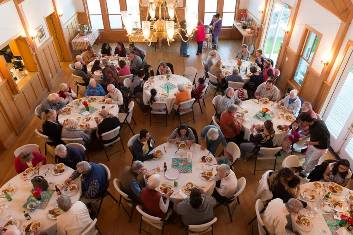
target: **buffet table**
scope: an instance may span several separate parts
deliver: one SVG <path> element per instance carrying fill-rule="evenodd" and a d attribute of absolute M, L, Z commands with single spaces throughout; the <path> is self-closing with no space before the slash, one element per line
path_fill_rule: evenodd
<path fill-rule="evenodd" d="M 171 187 L 173 191 L 171 198 L 175 200 L 180 200 L 188 197 L 187 183 L 192 183 L 193 186 L 201 189 L 208 194 L 212 194 L 215 186 L 215 182 L 212 178 L 208 179 L 201 177 L 202 172 L 211 171 L 214 177 L 216 170 L 217 161 L 207 149 L 201 151 L 201 146 L 197 144 L 192 144 L 190 148 L 180 149 L 178 150 L 177 144 L 165 143 L 152 150 L 155 151 L 160 151 L 161 156 L 152 160 L 145 161 L 144 164 L 150 175 L 154 173 L 160 174 L 162 178 L 161 185 L 167 185 Z M 172 171 L 176 170 L 180 172 L 175 180 L 168 178 L 169 174 L 164 174 L 164 163 L 166 163 L 168 169 Z M 202 162 L 201 158 L 206 155 L 208 161 Z"/>
<path fill-rule="evenodd" d="M 92 32 L 87 34 L 88 35 L 82 35 L 78 34 L 71 40 L 72 49 L 76 51 L 81 51 L 86 50 L 88 46 L 93 46 L 93 45 L 99 36 L 100 34 L 98 30 L 92 30 Z"/>
<path fill-rule="evenodd" d="M 12 200 L 7 202 L 6 198 L 0 198 L 0 225 L 3 226 L 10 220 L 15 221 L 21 231 L 30 223 L 36 221 L 40 222 L 40 231 L 45 232 L 50 235 L 52 234 L 56 234 L 56 219 L 49 216 L 49 210 L 57 207 L 57 203 L 56 200 L 58 196 L 55 190 L 55 185 L 62 185 L 67 178 L 72 174 L 74 170 L 66 166 L 64 172 L 60 174 L 55 174 L 53 170 L 55 166 L 52 164 L 40 166 L 39 171 L 35 170 L 26 176 L 22 173 L 14 177 L 0 188 L 0 192 L 3 194 L 4 190 L 13 189 L 13 192 L 8 192 L 11 196 Z M 29 204 L 27 200 L 30 196 L 33 188 L 30 179 L 37 175 L 41 175 L 49 182 L 49 190 L 52 194 L 46 206 L 42 209 L 36 209 L 32 212 L 29 208 Z M 75 182 L 78 188 L 75 192 L 65 193 L 62 189 L 62 193 L 70 196 L 73 203 L 80 199 L 81 193 L 79 178 Z M 28 212 L 31 218 L 30 220 L 25 220 L 24 212 Z"/>

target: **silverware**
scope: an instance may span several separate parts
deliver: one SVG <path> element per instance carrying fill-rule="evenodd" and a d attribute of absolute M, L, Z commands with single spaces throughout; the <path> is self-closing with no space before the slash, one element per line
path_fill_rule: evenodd
<path fill-rule="evenodd" d="M 165 153 L 167 153 L 165 146 L 163 146 Z"/>

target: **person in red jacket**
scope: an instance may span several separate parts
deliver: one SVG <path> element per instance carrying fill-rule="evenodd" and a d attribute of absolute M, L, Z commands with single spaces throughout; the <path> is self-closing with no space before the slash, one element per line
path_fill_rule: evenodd
<path fill-rule="evenodd" d="M 42 155 L 39 151 L 35 150 L 31 152 L 23 152 L 18 155 L 20 156 L 15 156 L 15 169 L 18 174 L 24 171 L 28 168 L 30 167 L 34 167 L 44 165 L 46 164 L 46 157 Z"/>
<path fill-rule="evenodd" d="M 170 190 L 166 192 L 167 193 L 162 195 L 159 191 L 155 189 L 159 187 L 160 183 L 160 175 L 158 174 L 154 174 L 148 178 L 147 187 L 143 188 L 141 192 L 140 197 L 142 204 L 143 211 L 152 216 L 153 216 L 161 218 L 165 218 L 166 217 L 169 206 L 169 198 L 172 193 L 172 191 Z"/>
<path fill-rule="evenodd" d="M 198 24 L 195 38 L 198 45 L 197 50 L 196 56 L 197 55 L 203 54 L 202 53 L 203 43 L 205 40 L 206 35 L 205 34 L 205 28 L 204 24 L 200 21 L 199 20 Z"/>

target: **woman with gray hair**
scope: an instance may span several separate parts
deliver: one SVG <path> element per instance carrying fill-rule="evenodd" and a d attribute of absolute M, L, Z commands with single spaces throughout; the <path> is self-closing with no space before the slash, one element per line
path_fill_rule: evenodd
<path fill-rule="evenodd" d="M 34 167 L 44 165 L 46 164 L 46 157 L 43 155 L 37 150 L 34 150 L 30 152 L 22 152 L 17 156 L 15 156 L 15 161 L 14 166 L 15 164 L 15 169 L 18 174 L 24 171 L 28 168 L 30 167 Z"/>
<path fill-rule="evenodd" d="M 185 88 L 185 84 L 178 84 L 178 91 L 175 95 L 175 99 L 174 108 L 177 109 L 180 103 L 187 101 L 191 99 L 191 91 Z"/>
<path fill-rule="evenodd" d="M 231 170 L 229 165 L 225 164 L 222 164 L 217 167 L 217 173 L 215 177 L 216 182 L 216 186 L 214 191 L 212 195 L 217 201 L 221 203 L 229 200 L 229 198 L 233 197 L 236 192 L 237 186 L 237 178 L 234 172 Z"/>
<path fill-rule="evenodd" d="M 298 92 L 296 89 L 292 89 L 286 97 L 279 101 L 279 105 L 286 110 L 294 114 L 294 116 L 298 116 L 299 113 L 301 108 L 301 101 L 299 97 L 298 96 Z"/>
<path fill-rule="evenodd" d="M 226 148 L 227 143 L 225 138 L 223 134 L 219 128 L 214 125 L 208 125 L 201 130 L 201 148 L 205 150 L 205 146 L 214 156 L 216 153 L 216 151 L 219 145 L 222 144 L 224 148 L 225 146 Z"/>
<path fill-rule="evenodd" d="M 61 83 L 60 86 L 58 93 L 59 96 L 63 99 L 65 103 L 68 103 L 75 99 L 76 99 L 77 96 L 75 92 L 69 87 L 67 83 Z"/>
<path fill-rule="evenodd" d="M 104 96 L 107 94 L 102 86 L 103 85 L 98 84 L 95 79 L 94 80 L 93 78 L 89 80 L 89 84 L 85 93 L 84 96 Z"/>
<path fill-rule="evenodd" d="M 63 127 L 61 135 L 62 138 L 82 138 L 85 143 L 85 144 L 89 144 L 91 142 L 91 138 L 90 134 L 87 133 L 88 131 L 87 132 L 81 129 L 78 129 L 78 123 L 76 119 L 70 118 L 71 119 L 66 119 L 63 124 Z"/>
<path fill-rule="evenodd" d="M 89 212 L 86 206 L 83 202 L 79 201 L 72 203 L 70 197 L 62 195 L 57 198 L 57 202 L 58 206 L 64 213 L 57 217 L 57 235 L 78 235 L 93 221 L 90 217 Z"/>

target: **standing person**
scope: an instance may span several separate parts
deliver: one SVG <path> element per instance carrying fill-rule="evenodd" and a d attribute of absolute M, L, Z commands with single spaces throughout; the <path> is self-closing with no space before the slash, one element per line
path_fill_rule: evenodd
<path fill-rule="evenodd" d="M 101 50 L 101 54 L 107 56 L 111 56 L 111 51 L 112 49 L 110 45 L 108 44 L 110 43 L 103 43 Z"/>
<path fill-rule="evenodd" d="M 250 55 L 247 44 L 242 44 L 241 48 L 240 49 L 237 53 L 236 58 L 242 60 L 248 60 L 250 59 Z"/>
<path fill-rule="evenodd" d="M 266 82 L 269 78 L 270 77 L 274 75 L 274 69 L 272 63 L 273 62 L 269 59 L 265 59 L 264 62 L 262 72 L 264 82 L 265 80 Z"/>
<path fill-rule="evenodd" d="M 263 70 L 264 66 L 265 58 L 264 58 L 262 49 L 257 49 L 255 52 L 255 63 L 258 64 L 256 65 L 260 67 L 261 71 Z"/>
<path fill-rule="evenodd" d="M 127 56 L 127 52 L 123 43 L 121 42 L 117 42 L 117 44 L 114 51 L 114 54 L 119 56 L 120 57 L 125 57 Z"/>
<path fill-rule="evenodd" d="M 185 57 L 189 57 L 188 50 L 189 45 L 188 40 L 189 39 L 187 34 L 186 25 L 186 21 L 184 20 L 180 22 L 180 32 L 179 32 L 181 37 L 180 52 L 180 56 Z"/>
<path fill-rule="evenodd" d="M 310 114 L 305 113 L 301 116 L 301 120 L 304 125 L 308 125 L 309 127 L 310 139 L 307 143 L 308 149 L 306 153 L 305 160 L 304 165 L 303 163 L 304 174 L 309 174 L 314 168 L 317 164 L 319 160 L 326 152 L 330 144 L 330 133 L 326 126 L 326 124 L 321 120 L 316 119 L 312 118 Z"/>
<path fill-rule="evenodd" d="M 218 45 L 218 42 L 221 31 L 222 25 L 222 20 L 219 13 L 218 13 L 214 15 L 210 24 L 211 29 L 212 33 L 212 39 L 213 49 L 217 49 Z"/>
<path fill-rule="evenodd" d="M 198 23 L 196 34 L 196 40 L 198 47 L 197 46 L 197 51 L 196 55 L 198 55 L 202 54 L 203 43 L 205 40 L 206 35 L 205 32 L 205 28 L 204 24 L 200 21 Z"/>

